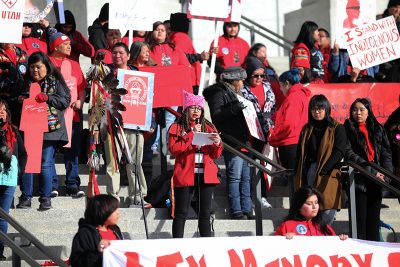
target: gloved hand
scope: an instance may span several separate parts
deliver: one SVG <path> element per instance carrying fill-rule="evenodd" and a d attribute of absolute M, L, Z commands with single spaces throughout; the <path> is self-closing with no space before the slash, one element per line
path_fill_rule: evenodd
<path fill-rule="evenodd" d="M 241 102 L 237 101 L 238 102 L 234 102 L 231 107 L 232 113 L 235 115 L 239 114 L 239 112 L 240 112 L 247 107 Z"/>
<path fill-rule="evenodd" d="M 40 93 L 36 95 L 35 99 L 38 103 L 42 103 L 47 101 L 48 99 L 48 95 L 44 93 Z"/>

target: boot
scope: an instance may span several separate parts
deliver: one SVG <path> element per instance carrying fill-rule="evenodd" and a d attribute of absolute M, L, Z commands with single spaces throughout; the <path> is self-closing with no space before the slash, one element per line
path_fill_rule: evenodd
<path fill-rule="evenodd" d="M 4 244 L 0 244 L 0 261 L 5 261 L 6 259 L 6 258 L 3 253 L 4 253 Z"/>

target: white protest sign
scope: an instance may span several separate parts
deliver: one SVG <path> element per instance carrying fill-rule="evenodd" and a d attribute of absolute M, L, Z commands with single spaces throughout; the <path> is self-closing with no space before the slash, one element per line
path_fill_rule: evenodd
<path fill-rule="evenodd" d="M 351 60 L 352 66 L 362 70 L 386 62 L 396 59 L 400 57 L 400 36 L 393 16 L 390 16 L 371 23 L 354 28 L 346 33 L 347 40 L 347 49 Z"/>
<path fill-rule="evenodd" d="M 54 4 L 54 0 L 25 0 L 24 22 L 31 23 L 37 23 L 42 19 L 46 18 L 50 23 L 54 23 L 57 22 L 54 12 L 53 14 L 49 16 Z M 13 2 L 20 1 L 22 0 L 17 0 L 7 1 L 3 0 L 3 2 Z M 61 5 L 63 9 L 63 1 L 58 1 L 61 2 Z M 59 5 L 60 8 L 60 2 L 58 5 Z"/>
<path fill-rule="evenodd" d="M 153 23 L 155 20 L 153 19 L 151 10 L 158 5 L 155 0 L 110 0 L 109 5 L 109 28 L 112 29 L 137 30 L 144 31 L 152 31 Z"/>
<path fill-rule="evenodd" d="M 336 41 L 342 49 L 346 49 L 346 41 L 345 32 L 346 32 L 355 27 L 360 26 L 364 24 L 372 22 L 376 20 L 376 0 L 337 0 L 336 23 Z"/>
<path fill-rule="evenodd" d="M 345 267 L 356 266 L 398 267 L 400 260 L 400 243 L 373 242 L 354 239 L 340 240 L 338 236 L 296 236 L 290 240 L 283 236 L 252 236 L 250 237 L 223 237 L 201 238 L 160 239 L 148 240 L 130 240 L 112 241 L 110 246 L 103 252 L 103 267 L 127 266 L 125 267 L 142 266 L 150 267 L 161 266 L 178 266 L 182 267 L 197 266 L 265 266 L 269 267 L 288 266 L 341 266 Z"/>
<path fill-rule="evenodd" d="M 22 44 L 22 28 L 24 16 L 24 0 L 5 1 L 3 0 L 0 3 L 0 12 L 1 16 L 0 23 L 0 43 L 5 43 Z"/>
<path fill-rule="evenodd" d="M 230 14 L 230 0 L 217 0 L 219 1 L 211 0 L 191 0 L 188 4 L 188 17 L 202 17 L 205 19 L 227 19 Z"/>
<path fill-rule="evenodd" d="M 240 23 L 241 19 L 242 10 L 241 1 L 239 0 L 232 0 L 231 10 L 230 14 L 229 21 Z"/>
<path fill-rule="evenodd" d="M 245 107 L 242 111 L 244 115 L 250 134 L 254 137 L 260 140 L 265 141 L 261 126 L 259 121 L 257 115 L 256 111 L 252 102 L 238 95 L 237 95 L 239 102 L 243 103 L 243 104 L 246 108 Z"/>

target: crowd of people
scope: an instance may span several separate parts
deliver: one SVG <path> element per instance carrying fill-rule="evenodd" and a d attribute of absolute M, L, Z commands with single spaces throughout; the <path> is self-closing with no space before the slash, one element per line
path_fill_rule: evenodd
<path fill-rule="evenodd" d="M 400 61 L 396 60 L 363 70 L 352 67 L 347 50 L 330 43 L 329 32 L 312 21 L 304 22 L 295 41 L 289 70 L 278 75 L 267 59 L 267 47 L 259 42 L 251 46 L 239 36 L 240 24 L 235 22 L 225 22 L 217 47 L 211 42 L 209 51 L 196 52 L 188 34 L 190 22 L 184 13 L 171 14 L 169 22 L 156 21 L 149 32 L 135 31 L 131 41 L 128 33 L 123 37 L 119 30 L 108 28 L 109 4 L 104 4 L 98 17 L 90 27 L 88 40 L 77 30 L 74 16 L 69 10 L 65 11 L 65 23 L 51 27 L 45 19 L 38 24 L 24 23 L 22 30 L 22 45 L 0 43 L 0 124 L 3 132 L 0 147 L 2 183 L 0 187 L 0 206 L 8 212 L 18 179 L 21 194 L 17 208 L 26 209 L 31 207 L 34 174 L 24 172 L 27 155 L 22 139 L 30 132 L 19 132 L 23 99 L 32 98 L 46 106 L 48 131 L 44 133 L 39 186 L 39 210 L 52 209 L 51 198 L 58 196 L 58 180 L 55 168 L 55 156 L 58 151 L 64 154 L 67 194 L 73 197 L 82 197 L 86 194 L 80 188 L 79 168 L 83 114 L 82 110 L 89 88 L 79 64 L 80 55 L 94 59 L 103 54 L 104 61 L 116 78 L 118 69 L 135 70 L 151 66 L 187 66 L 190 70 L 193 93 L 184 92 L 184 107 L 170 107 L 183 113 L 179 119 L 169 112 L 165 112 L 169 151 L 175 162 L 172 182 L 175 198 L 172 237 L 183 237 L 185 222 L 194 193 L 196 197 L 200 236 L 211 236 L 210 220 L 213 190 L 219 181 L 214 160 L 223 155 L 226 168 L 226 185 L 231 219 L 255 219 L 251 192 L 251 170 L 248 163 L 240 157 L 223 149 L 222 141 L 236 148 L 234 143 L 217 133 L 222 132 L 261 152 L 267 144 L 278 149 L 280 162 L 283 167 L 294 170 L 295 175 L 287 179 L 292 201 L 289 215 L 275 233 L 289 237 L 305 234 L 297 231 L 298 222 L 309 225 L 307 235 L 336 235 L 331 226 L 337 210 L 343 207 L 341 175 L 338 165 L 343 158 L 358 163 L 373 162 L 399 175 L 400 128 L 399 109 L 393 112 L 384 127 L 375 119 L 370 98 L 357 98 L 351 105 L 348 118 L 343 125 L 331 117 L 330 99 L 320 94 L 313 95 L 307 87 L 308 83 L 323 83 L 398 82 Z M 158 143 L 157 110 L 154 110 L 150 132 L 138 132 L 124 128 L 127 141 L 130 145 L 129 156 L 135 162 L 126 162 L 126 168 L 113 168 L 113 160 L 123 165 L 123 149 L 118 149 L 118 159 L 112 159 L 110 143 L 104 142 L 107 182 L 107 192 L 112 198 L 105 196 L 95 197 L 89 204 L 74 243 L 71 259 L 73 266 L 90 266 L 79 257 L 83 252 L 94 267 L 100 263 L 102 250 L 108 245 L 108 240 L 122 239 L 119 228 L 114 226 L 118 220 L 118 202 L 121 185 L 120 177 L 126 173 L 128 180 L 130 205 L 135 206 L 141 204 L 149 208 L 153 203 L 147 203 L 147 190 L 152 181 L 152 157 Z M 357 222 L 358 238 L 378 241 L 382 188 L 360 174 L 356 174 Z M 238 98 L 243 97 L 252 103 L 260 123 L 265 143 L 249 135 L 242 110 L 247 108 Z M 212 53 L 216 54 L 216 83 L 204 89 L 203 96 L 198 94 L 202 61 L 211 61 Z M 394 16 L 399 29 L 400 23 L 400 1 L 390 0 L 384 16 Z M 192 145 L 196 132 L 210 133 L 210 143 L 203 146 Z M 72 112 L 72 131 L 68 133 L 64 113 Z M 39 84 L 40 92 L 30 97 L 29 90 L 32 84 Z M 386 176 L 379 172 L 371 172 L 378 180 L 390 183 Z M 265 183 L 262 194 L 264 207 L 269 207 Z M 205 105 L 207 101 L 213 123 L 205 119 Z M 0 217 L 1 231 L 8 231 L 5 223 Z M 36 27 L 42 28 L 43 34 L 37 35 Z M 246 149 L 238 148 L 246 155 L 251 154 Z M 65 74 L 65 65 L 71 72 Z M 5 177 L 12 180 L 8 183 L 4 182 Z"/>

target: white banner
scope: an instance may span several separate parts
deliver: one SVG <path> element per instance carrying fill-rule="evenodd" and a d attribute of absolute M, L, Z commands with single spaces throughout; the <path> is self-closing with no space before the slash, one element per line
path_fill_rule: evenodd
<path fill-rule="evenodd" d="M 153 23 L 155 21 L 152 15 L 153 14 L 152 10 L 158 6 L 155 0 L 110 0 L 109 5 L 109 29 L 131 30 L 148 31 L 152 31 Z"/>
<path fill-rule="evenodd" d="M 25 0 L 7 0 L 9 1 L 2 0 L 0 3 L 0 15 L 1 13 L 0 22 L 0 43 L 5 43 L 22 44 L 22 28 L 24 17 L 24 12 Z"/>
<path fill-rule="evenodd" d="M 386 62 L 396 59 L 400 57 L 400 36 L 393 16 L 390 16 L 371 23 L 354 28 L 346 33 L 347 48 L 353 68 L 354 66 L 362 70 Z"/>
<path fill-rule="evenodd" d="M 189 16 L 202 17 L 204 17 L 210 19 L 214 18 L 214 19 L 218 18 L 219 19 L 227 19 L 230 14 L 230 0 L 217 0 L 219 1 L 211 0 L 190 0 L 188 3 L 188 10 Z"/>
<path fill-rule="evenodd" d="M 376 20 L 376 0 L 337 0 L 337 9 L 336 16 L 337 20 L 336 29 L 336 41 L 344 50 L 346 47 L 346 40 L 345 33 L 351 29 L 364 24 L 372 22 Z"/>
<path fill-rule="evenodd" d="M 357 266 L 370 267 L 398 267 L 400 260 L 400 243 L 392 243 L 370 242 L 354 239 L 348 239 L 342 242 L 337 236 L 331 237 L 315 237 L 295 236 L 291 241 L 282 236 L 272 236 L 258 237 L 251 237 L 192 238 L 188 239 L 168 239 L 125 241 L 112 241 L 110 246 L 103 252 L 103 267 L 136 267 L 143 266 L 147 267 L 164 266 L 190 267 L 195 266 L 226 267 L 231 266 L 238 267 L 249 266 L 253 267 L 262 266 L 271 267 L 290 266 L 300 267 L 304 266 L 333 267 L 353 267 Z"/>
<path fill-rule="evenodd" d="M 239 102 L 243 103 L 245 107 L 242 111 L 244 115 L 250 134 L 254 137 L 262 141 L 265 141 L 261 126 L 253 103 L 245 98 L 238 95 L 237 95 Z"/>

